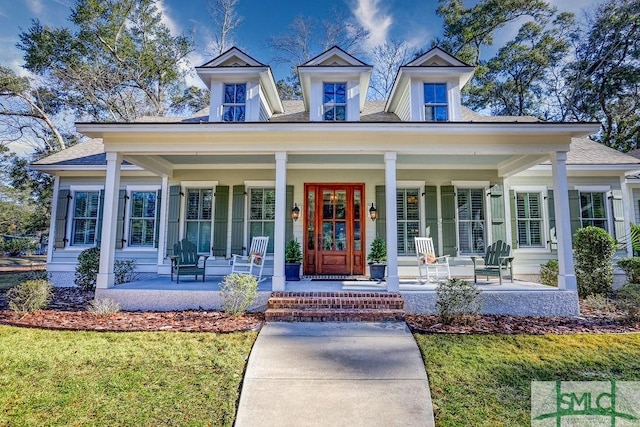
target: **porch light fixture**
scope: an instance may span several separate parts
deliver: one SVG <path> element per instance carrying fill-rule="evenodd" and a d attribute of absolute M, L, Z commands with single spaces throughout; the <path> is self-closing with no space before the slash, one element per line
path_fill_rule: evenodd
<path fill-rule="evenodd" d="M 292 209 L 291 212 L 291 217 L 293 221 L 297 221 L 299 217 L 300 211 L 300 210 L 296 203 Z"/>
<path fill-rule="evenodd" d="M 377 218 L 377 210 L 372 202 L 370 209 L 369 207 L 369 215 L 372 221 L 375 221 Z"/>

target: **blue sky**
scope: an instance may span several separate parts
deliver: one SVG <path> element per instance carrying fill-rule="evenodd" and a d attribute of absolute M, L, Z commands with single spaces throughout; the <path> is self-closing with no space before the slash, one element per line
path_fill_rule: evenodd
<path fill-rule="evenodd" d="M 311 16 L 319 19 L 330 18 L 333 10 L 339 10 L 346 16 L 355 18 L 370 31 L 369 47 L 393 37 L 406 40 L 415 48 L 428 47 L 430 40 L 440 34 L 442 24 L 440 19 L 435 13 L 438 4 L 436 0 L 240 0 L 238 11 L 243 20 L 233 39 L 238 46 L 257 59 L 273 66 L 277 78 L 283 77 L 288 67 L 278 67 L 272 61 L 275 55 L 265 46 L 268 36 L 285 32 L 290 22 L 299 14 Z M 32 18 L 38 18 L 44 25 L 59 26 L 68 24 L 68 17 L 74 0 L 0 0 L 0 62 L 19 72 L 22 62 L 22 53 L 15 47 L 21 29 L 28 30 Z M 164 12 L 167 25 L 175 33 L 185 32 L 193 35 L 199 49 L 190 58 L 191 66 L 199 66 L 211 57 L 205 50 L 211 24 L 206 0 L 162 0 L 160 5 Z M 601 0 L 550 0 L 560 10 L 569 10 L 581 15 L 584 8 L 590 7 Z M 496 37 L 497 46 L 512 38 L 521 23 L 517 23 L 502 30 Z M 470 0 L 466 4 L 470 5 L 475 2 Z"/>

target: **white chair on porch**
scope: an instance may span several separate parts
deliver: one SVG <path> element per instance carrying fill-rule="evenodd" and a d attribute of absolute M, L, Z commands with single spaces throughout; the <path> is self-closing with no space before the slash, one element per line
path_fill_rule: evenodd
<path fill-rule="evenodd" d="M 428 237 L 414 237 L 419 271 L 420 282 L 424 283 L 425 277 L 428 282 L 433 280 L 439 281 L 441 277 L 449 279 L 451 278 L 449 263 L 449 255 L 437 257 L 435 251 L 432 238 Z"/>
<path fill-rule="evenodd" d="M 248 256 L 232 254 L 232 269 L 231 273 L 249 274 L 257 277 L 259 282 L 263 280 L 262 277 L 263 268 L 265 263 L 269 238 L 268 236 L 261 236 L 259 237 L 253 237 Z"/>

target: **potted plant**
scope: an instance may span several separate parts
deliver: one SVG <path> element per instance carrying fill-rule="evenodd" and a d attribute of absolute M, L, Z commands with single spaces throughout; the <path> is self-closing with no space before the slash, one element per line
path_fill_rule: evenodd
<path fill-rule="evenodd" d="M 371 279 L 380 281 L 384 279 L 385 275 L 387 250 L 386 243 L 381 237 L 376 237 L 372 242 L 370 251 L 368 257 Z"/>
<path fill-rule="evenodd" d="M 287 281 L 300 281 L 300 268 L 301 262 L 303 258 L 300 243 L 296 240 L 290 240 L 287 244 L 285 248 L 285 275 Z"/>

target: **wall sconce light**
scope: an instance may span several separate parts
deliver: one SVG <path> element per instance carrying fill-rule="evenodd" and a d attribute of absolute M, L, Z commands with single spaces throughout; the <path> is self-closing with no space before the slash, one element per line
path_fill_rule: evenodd
<path fill-rule="evenodd" d="M 373 203 L 372 203 L 370 208 L 369 209 L 369 215 L 372 221 L 375 221 L 377 218 L 377 209 L 375 208 Z"/>
<path fill-rule="evenodd" d="M 300 211 L 300 210 L 296 203 L 292 209 L 291 212 L 291 217 L 293 221 L 297 221 L 299 217 Z"/>

